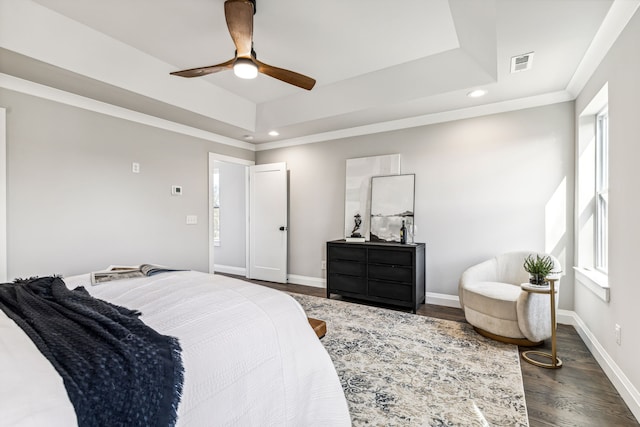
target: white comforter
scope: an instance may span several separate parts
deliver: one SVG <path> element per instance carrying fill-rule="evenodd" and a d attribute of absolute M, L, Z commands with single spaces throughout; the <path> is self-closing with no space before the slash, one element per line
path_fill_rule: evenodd
<path fill-rule="evenodd" d="M 153 277 L 115 281 L 92 286 L 87 275 L 64 279 L 70 288 L 82 285 L 95 297 L 143 312 L 141 319 L 160 333 L 178 337 L 181 343 L 185 375 L 184 389 L 178 412 L 178 426 L 336 426 L 351 425 L 345 398 L 336 373 L 328 354 L 308 324 L 303 310 L 294 299 L 282 292 L 227 277 L 194 272 L 177 272 L 157 275 Z M 17 325 L 0 310 L 0 425 L 23 426 L 68 426 L 76 424 L 75 415 L 60 376 Z"/>

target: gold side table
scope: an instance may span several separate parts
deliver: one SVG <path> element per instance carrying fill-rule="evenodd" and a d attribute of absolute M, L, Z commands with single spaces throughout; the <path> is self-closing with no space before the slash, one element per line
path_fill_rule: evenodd
<path fill-rule="evenodd" d="M 557 357 L 556 348 L 556 321 L 555 298 L 556 291 L 555 288 L 555 283 L 557 279 L 548 279 L 549 285 L 548 287 L 540 287 L 526 283 L 522 283 L 521 288 L 526 292 L 542 294 L 550 294 L 551 328 L 551 340 L 552 350 L 551 354 L 545 352 L 532 350 L 526 351 L 522 353 L 522 358 L 532 364 L 541 367 L 551 369 L 557 369 L 562 367 L 562 361 Z M 547 363 L 541 362 L 530 357 L 530 355 L 537 355 L 551 360 L 551 363 Z"/>

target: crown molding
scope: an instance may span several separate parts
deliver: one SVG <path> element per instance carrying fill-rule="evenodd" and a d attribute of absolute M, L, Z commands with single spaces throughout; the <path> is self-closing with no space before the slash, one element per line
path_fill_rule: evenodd
<path fill-rule="evenodd" d="M 304 136 L 290 139 L 259 144 L 256 145 L 256 151 L 262 151 L 308 144 L 346 138 L 393 131 L 470 118 L 548 105 L 574 100 L 575 98 L 568 92 L 564 90 L 545 94 L 471 107 L 443 112 L 424 115 L 350 128 Z"/>
<path fill-rule="evenodd" d="M 601 25 L 584 55 L 566 89 L 575 98 L 579 94 L 602 61 L 610 49 L 635 13 L 640 5 L 640 0 L 615 0 L 611 6 Z"/>
<path fill-rule="evenodd" d="M 255 145 L 211 132 L 178 123 L 135 111 L 64 91 L 6 74 L 0 73 L 0 87 L 6 89 L 75 107 L 126 120 L 169 131 L 251 151 L 255 151 Z"/>

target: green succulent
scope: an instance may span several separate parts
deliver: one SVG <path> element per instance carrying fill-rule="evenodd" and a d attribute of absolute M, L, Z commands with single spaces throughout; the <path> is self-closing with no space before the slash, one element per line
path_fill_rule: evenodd
<path fill-rule="evenodd" d="M 535 257 L 531 254 L 526 257 L 523 265 L 525 270 L 533 276 L 536 277 L 546 278 L 546 276 L 553 271 L 554 265 L 554 261 L 548 256 L 541 256 L 536 254 Z"/>

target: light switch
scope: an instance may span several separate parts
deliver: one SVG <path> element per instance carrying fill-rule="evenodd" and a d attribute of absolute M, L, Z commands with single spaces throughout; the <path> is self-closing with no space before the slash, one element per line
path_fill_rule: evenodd
<path fill-rule="evenodd" d="M 186 224 L 189 225 L 193 225 L 197 224 L 197 215 L 187 215 L 186 218 Z"/>

